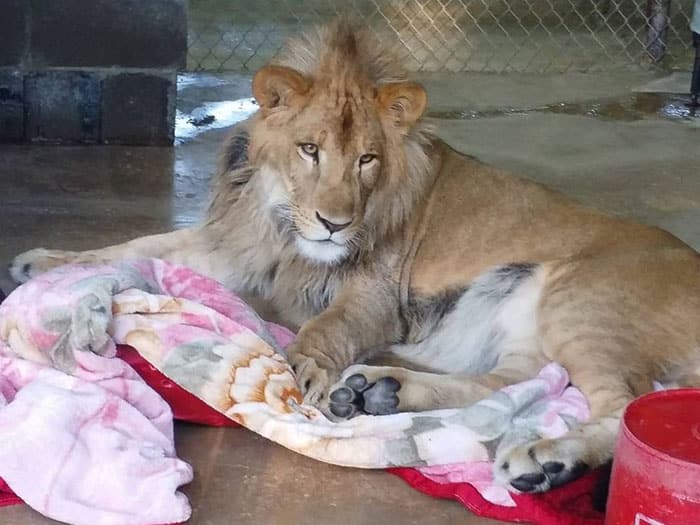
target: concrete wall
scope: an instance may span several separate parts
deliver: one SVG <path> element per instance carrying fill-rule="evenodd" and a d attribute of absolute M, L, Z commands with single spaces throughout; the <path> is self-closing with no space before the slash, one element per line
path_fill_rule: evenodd
<path fill-rule="evenodd" d="M 0 6 L 0 142 L 92 143 L 150 145 L 167 145 L 173 142 L 176 90 L 176 74 L 185 64 L 187 45 L 187 0 L 3 0 Z"/>

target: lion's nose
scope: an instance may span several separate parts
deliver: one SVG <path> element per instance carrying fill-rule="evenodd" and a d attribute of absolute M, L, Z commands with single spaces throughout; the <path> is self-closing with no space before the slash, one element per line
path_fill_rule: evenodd
<path fill-rule="evenodd" d="M 321 216 L 317 210 L 316 216 L 319 221 L 331 234 L 338 232 L 348 227 L 352 222 L 352 220 L 342 223 L 338 223 L 332 222 Z"/>

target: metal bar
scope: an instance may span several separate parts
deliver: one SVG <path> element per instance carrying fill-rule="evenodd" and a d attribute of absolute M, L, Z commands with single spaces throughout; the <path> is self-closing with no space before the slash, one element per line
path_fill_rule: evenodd
<path fill-rule="evenodd" d="M 692 75 L 690 95 L 691 95 L 691 107 L 694 109 L 698 108 L 699 104 L 700 90 L 700 34 L 693 31 L 693 43 L 695 47 L 695 57 L 693 71 Z"/>
<path fill-rule="evenodd" d="M 667 44 L 667 34 L 669 22 L 670 0 L 648 0 L 647 9 L 648 22 L 646 44 L 646 49 L 649 59 L 654 63 L 658 63 L 665 57 Z"/>

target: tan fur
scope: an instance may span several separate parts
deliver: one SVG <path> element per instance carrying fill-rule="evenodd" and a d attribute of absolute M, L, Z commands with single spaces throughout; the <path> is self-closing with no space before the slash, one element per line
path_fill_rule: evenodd
<path fill-rule="evenodd" d="M 259 70 L 252 85 L 261 110 L 232 135 L 224 154 L 207 220 L 198 227 L 85 253 L 36 250 L 17 256 L 12 274 L 19 281 L 62 263 L 98 261 L 137 256 L 156 256 L 186 264 L 223 282 L 243 296 L 263 298 L 288 325 L 302 328 L 289 354 L 308 401 L 328 408 L 328 392 L 341 388 L 349 375 L 360 373 L 372 384 L 387 376 L 399 380 L 398 410 L 417 410 L 464 405 L 506 385 L 532 376 L 549 360 L 563 364 L 590 401 L 594 420 L 560 440 L 535 442 L 498 458 L 497 477 L 507 483 L 531 473 L 546 473 L 546 479 L 531 490 L 544 490 L 560 482 L 544 465 L 557 461 L 573 472 L 580 463 L 595 466 L 610 457 L 620 413 L 630 399 L 651 389 L 654 379 L 697 385 L 700 371 L 700 256 L 666 231 L 617 219 L 579 205 L 563 195 L 465 157 L 434 137 L 420 118 L 427 103 L 424 90 L 406 79 L 397 62 L 368 34 L 354 31 L 342 22 L 291 42 L 278 62 Z M 392 359 L 409 364 L 424 340 L 442 325 L 411 320 L 414 298 L 435 298 L 467 287 L 492 267 L 513 263 L 530 263 L 538 267 L 530 281 L 532 306 L 531 338 L 501 348 L 489 373 L 445 376 L 404 369 L 358 365 L 389 350 Z M 232 144 L 243 131 L 249 133 L 248 164 L 232 167 Z M 331 236 L 319 217 L 345 227 Z M 317 158 L 304 152 L 307 144 L 317 147 Z M 433 368 L 442 373 L 454 371 L 437 363 Z"/>

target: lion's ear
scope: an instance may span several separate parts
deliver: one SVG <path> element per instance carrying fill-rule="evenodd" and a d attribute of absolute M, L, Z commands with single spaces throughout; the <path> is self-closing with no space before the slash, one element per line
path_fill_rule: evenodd
<path fill-rule="evenodd" d="M 257 71 L 254 77 L 252 86 L 253 94 L 260 107 L 264 109 L 271 109 L 280 106 L 288 106 L 292 105 L 302 96 L 307 93 L 312 83 L 303 75 L 297 71 L 288 67 L 272 65 L 267 65 Z"/>
<path fill-rule="evenodd" d="M 376 100 L 380 110 L 391 117 L 397 126 L 407 129 L 410 129 L 424 113 L 427 103 L 427 95 L 425 89 L 419 84 L 411 82 L 403 82 L 385 84 L 378 87 Z"/>

